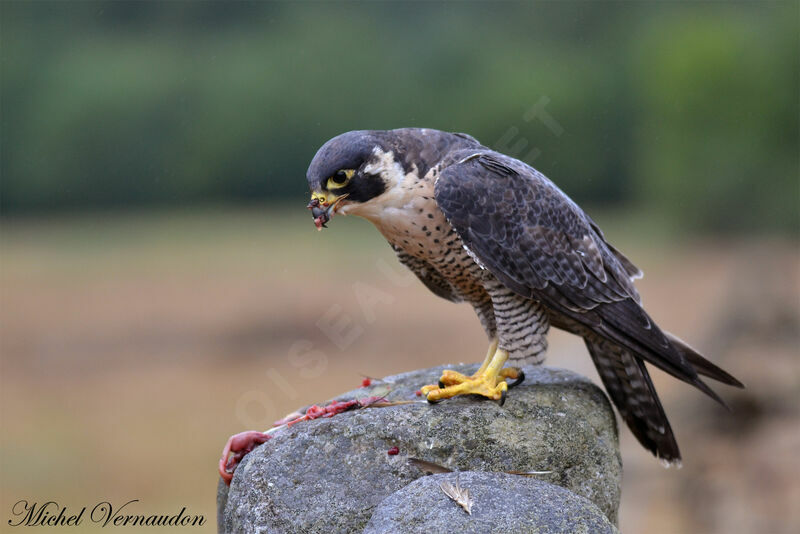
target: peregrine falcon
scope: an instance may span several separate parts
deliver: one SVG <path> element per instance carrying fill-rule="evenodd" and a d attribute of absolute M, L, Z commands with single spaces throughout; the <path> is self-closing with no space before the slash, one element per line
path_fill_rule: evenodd
<path fill-rule="evenodd" d="M 322 229 L 335 213 L 358 215 L 372 222 L 388 241 L 398 257 L 434 294 L 451 301 L 471 303 L 490 341 L 484 362 L 471 377 L 446 369 L 437 384 L 421 388 L 430 403 L 462 394 L 476 394 L 504 402 L 508 388 L 524 378 L 518 365 L 541 363 L 546 355 L 548 330 L 551 325 L 582 337 L 602 381 L 623 419 L 642 445 L 669 464 L 681 461 L 678 446 L 644 362 L 648 362 L 725 404 L 700 378 L 699 374 L 738 388 L 743 384 L 676 337 L 660 329 L 643 308 L 633 280 L 642 276 L 641 270 L 606 240 L 599 226 L 549 179 L 526 163 L 487 148 L 469 135 L 428 129 L 408 128 L 385 131 L 351 131 L 331 139 L 318 150 L 306 175 L 312 196 L 308 206 L 318 228 Z M 516 367 L 503 367 L 507 361 Z"/>

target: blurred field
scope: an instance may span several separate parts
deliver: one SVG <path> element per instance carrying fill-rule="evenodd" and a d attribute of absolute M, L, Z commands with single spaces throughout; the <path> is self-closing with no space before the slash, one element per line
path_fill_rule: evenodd
<path fill-rule="evenodd" d="M 2 220 L 0 230 L 1 449 L 3 525 L 16 500 L 56 500 L 75 509 L 106 499 L 118 504 L 140 498 L 139 513 L 175 513 L 183 506 L 207 518 L 206 532 L 215 531 L 216 459 L 228 435 L 249 428 L 264 428 L 287 412 L 357 386 L 362 375 L 379 376 L 447 362 L 480 360 L 486 343 L 472 310 L 433 297 L 403 271 L 381 237 L 363 220 L 336 218 L 327 232 L 316 233 L 302 206 L 292 212 L 263 207 Z M 655 378 L 685 456 L 683 470 L 665 470 L 639 447 L 626 428 L 621 429 L 625 473 L 620 529 L 627 533 L 796 532 L 800 529 L 800 482 L 798 406 L 800 399 L 800 288 L 798 243 L 675 238 L 663 230 L 654 240 L 639 219 L 599 217 L 607 234 L 647 273 L 639 285 L 648 308 L 660 324 L 695 345 L 749 385 L 745 392 L 717 388 L 735 410 L 730 415 L 697 392 L 656 372 Z M 569 367 L 597 379 L 580 340 L 557 332 L 551 336 L 550 365 Z M 316 324 L 333 307 L 335 318 L 349 320 L 359 335 L 342 351 Z M 357 293 L 367 287 L 382 302 L 372 314 L 359 303 Z M 311 363 L 289 356 L 294 349 L 319 350 Z"/>

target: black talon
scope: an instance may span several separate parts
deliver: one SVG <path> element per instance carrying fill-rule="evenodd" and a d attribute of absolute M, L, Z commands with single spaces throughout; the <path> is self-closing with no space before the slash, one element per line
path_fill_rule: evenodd
<path fill-rule="evenodd" d="M 520 384 L 525 380 L 525 376 L 524 371 L 520 370 L 517 378 L 512 382 L 508 384 L 508 388 L 510 389 L 515 387 Z"/>
<path fill-rule="evenodd" d="M 446 386 L 441 379 L 438 382 L 438 386 L 440 389 L 444 389 Z"/>
<path fill-rule="evenodd" d="M 498 402 L 499 406 L 503 406 L 506 400 L 507 394 L 507 393 L 505 390 L 501 392 L 501 397 Z"/>
<path fill-rule="evenodd" d="M 428 395 L 426 395 L 426 399 L 429 404 L 436 404 L 441 402 L 445 399 L 431 400 Z"/>

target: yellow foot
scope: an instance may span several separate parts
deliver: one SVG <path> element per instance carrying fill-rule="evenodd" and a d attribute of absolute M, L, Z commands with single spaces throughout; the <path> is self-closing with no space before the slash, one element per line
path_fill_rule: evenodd
<path fill-rule="evenodd" d="M 497 348 L 497 342 L 494 341 L 481 368 L 470 377 L 451 370 L 444 371 L 438 385 L 428 385 L 421 388 L 421 392 L 426 395 L 427 400 L 432 403 L 459 395 L 470 394 L 476 394 L 500 401 L 501 406 L 504 402 L 508 389 L 522 382 L 524 375 L 519 368 L 502 368 L 508 357 L 507 351 Z M 508 384 L 505 379 L 510 378 L 515 380 L 512 384 Z"/>
<path fill-rule="evenodd" d="M 456 371 L 447 369 L 442 372 L 438 385 L 439 388 L 444 388 L 480 379 L 484 371 L 480 370 L 470 376 L 465 375 Z M 509 378 L 513 381 L 508 383 L 509 390 L 519 384 L 524 380 L 525 376 L 522 370 L 516 367 L 508 367 L 500 370 L 496 378 L 496 384 Z M 429 388 L 434 386 L 424 386 Z M 425 392 L 423 387 L 423 393 Z"/>
<path fill-rule="evenodd" d="M 421 390 L 429 402 L 434 403 L 449 398 L 460 395 L 471 394 L 476 394 L 504 403 L 508 385 L 503 379 L 499 383 L 495 378 L 483 376 L 477 379 L 469 379 L 459 384 L 442 388 L 436 385 L 432 385 L 424 386 Z"/>

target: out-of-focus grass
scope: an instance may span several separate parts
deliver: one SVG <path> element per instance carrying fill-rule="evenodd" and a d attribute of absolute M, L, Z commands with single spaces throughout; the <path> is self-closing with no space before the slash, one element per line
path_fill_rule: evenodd
<path fill-rule="evenodd" d="M 56 500 L 75 509 L 107 499 L 119 504 L 139 498 L 138 513 L 174 513 L 183 506 L 208 518 L 207 531 L 214 530 L 216 460 L 227 435 L 249 428 L 263 428 L 289 411 L 355 387 L 363 375 L 380 376 L 451 361 L 478 361 L 487 343 L 471 309 L 435 298 L 398 265 L 382 237 L 364 220 L 336 217 L 325 232 L 316 232 L 306 210 L 260 207 L 2 220 L 0 224 L 0 383 L 2 508 L 7 514 L 16 500 Z M 622 532 L 723 532 L 767 531 L 798 524 L 797 511 L 785 505 L 797 496 L 797 464 L 789 452 L 798 441 L 795 406 L 800 395 L 797 360 L 798 254 L 794 243 L 720 243 L 695 236 L 677 236 L 648 217 L 592 213 L 612 240 L 648 274 L 639 284 L 648 309 L 660 324 L 695 344 L 749 385 L 745 394 L 719 388 L 737 411 L 730 416 L 697 393 L 658 372 L 654 376 L 684 452 L 686 469 L 665 471 L 622 429 L 622 450 L 626 471 L 621 517 Z M 579 339 L 553 331 L 548 362 L 597 377 Z M 330 311 L 359 334 L 342 349 L 316 325 Z M 310 366 L 291 356 L 298 347 L 316 349 L 324 364 Z M 373 308 L 358 295 L 366 288 L 379 303 Z"/>
<path fill-rule="evenodd" d="M 42 218 L 16 218 L 3 220 L 4 268 L 26 270 L 30 268 L 63 270 L 72 266 L 85 273 L 85 267 L 102 269 L 108 265 L 103 262 L 116 261 L 129 270 L 147 266 L 186 269 L 186 259 L 197 259 L 229 269 L 267 268 L 278 267 L 280 272 L 289 264 L 298 264 L 314 255 L 312 248 L 322 254 L 329 254 L 345 244 L 349 253 L 368 254 L 379 238 L 365 226 L 350 218 L 338 217 L 336 223 L 342 230 L 325 233 L 324 239 L 316 235 L 308 212 L 298 205 L 296 210 L 261 206 L 248 209 L 220 208 L 139 212 L 117 214 L 103 213 Z M 54 265 L 47 261 L 54 255 L 58 260 Z M 302 242 L 303 247 L 293 246 Z"/>

